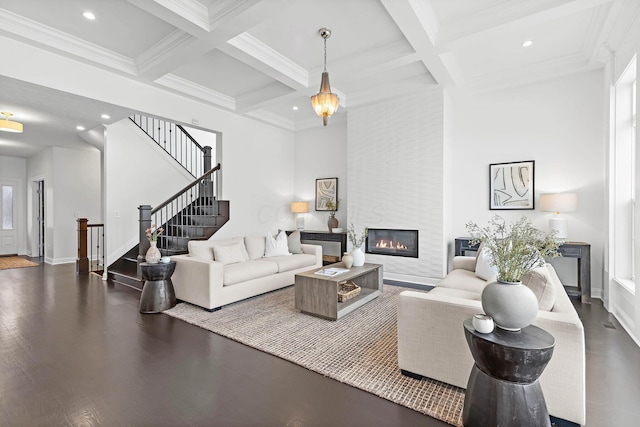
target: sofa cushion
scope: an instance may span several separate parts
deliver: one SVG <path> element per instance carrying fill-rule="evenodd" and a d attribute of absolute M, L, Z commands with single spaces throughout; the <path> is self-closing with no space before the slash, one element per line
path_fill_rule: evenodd
<path fill-rule="evenodd" d="M 278 272 L 283 272 L 293 270 L 304 267 L 309 266 L 313 266 L 316 261 L 316 256 L 308 254 L 293 254 L 295 255 L 273 257 L 265 258 L 264 261 L 272 262 L 278 266 Z"/>
<path fill-rule="evenodd" d="M 521 282 L 532 290 L 536 296 L 539 306 L 539 310 L 548 311 L 552 311 L 556 298 L 556 288 L 552 282 L 553 278 L 551 277 L 550 272 L 546 265 L 535 268 L 522 275 Z"/>
<path fill-rule="evenodd" d="M 213 245 L 213 251 L 215 260 L 225 265 L 242 262 L 246 261 L 246 260 L 243 254 L 243 245 L 242 241 L 237 243 L 228 245 Z"/>
<path fill-rule="evenodd" d="M 304 253 L 302 249 L 300 231 L 296 230 L 289 235 L 287 239 L 288 241 L 288 247 L 289 251 L 293 254 L 302 254 Z"/>
<path fill-rule="evenodd" d="M 244 262 L 227 265 L 224 267 L 223 278 L 223 285 L 228 286 L 254 279 L 278 273 L 278 267 L 276 263 L 260 260 L 251 260 Z"/>
<path fill-rule="evenodd" d="M 446 296 L 459 298 L 463 299 L 481 301 L 481 294 L 474 292 L 451 288 L 440 287 L 436 287 L 428 293 L 436 295 L 442 295 Z"/>
<path fill-rule="evenodd" d="M 271 257 L 287 255 L 291 255 L 288 248 L 288 242 L 286 232 L 280 231 L 275 238 L 269 233 L 267 234 L 265 244 L 265 250 L 264 257 Z"/>
<path fill-rule="evenodd" d="M 214 259 L 213 247 L 211 241 L 207 240 L 190 240 L 188 243 L 188 251 L 190 256 L 193 257 L 209 261 L 213 261 Z"/>
<path fill-rule="evenodd" d="M 245 245 L 248 253 L 251 260 L 255 260 L 259 259 L 263 257 L 265 253 L 265 236 L 249 236 L 245 238 Z"/>
<path fill-rule="evenodd" d="M 493 263 L 492 257 L 486 248 L 480 246 L 476 260 L 475 273 L 476 276 L 486 281 L 493 277 L 497 275 L 498 271 L 497 267 Z"/>
<path fill-rule="evenodd" d="M 236 238 L 227 239 L 219 240 L 209 240 L 213 246 L 224 246 L 235 245 L 239 244 L 241 249 L 244 260 L 247 261 L 249 260 L 249 256 L 245 247 L 244 242 L 244 237 L 238 237 Z"/>
<path fill-rule="evenodd" d="M 456 269 L 448 273 L 446 277 L 436 285 L 439 287 L 451 288 L 464 290 L 480 294 L 484 288 L 487 282 L 484 280 L 477 277 L 474 272 L 462 269 Z"/>

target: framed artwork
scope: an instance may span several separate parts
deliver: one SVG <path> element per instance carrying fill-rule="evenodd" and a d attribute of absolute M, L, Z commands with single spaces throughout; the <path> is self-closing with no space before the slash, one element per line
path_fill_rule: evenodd
<path fill-rule="evenodd" d="M 316 202 L 315 211 L 330 211 L 327 207 L 327 202 L 337 203 L 338 193 L 338 178 L 324 178 L 320 179 L 316 179 Z"/>
<path fill-rule="evenodd" d="M 520 162 L 490 164 L 490 210 L 534 210 L 534 161 L 522 161 Z"/>

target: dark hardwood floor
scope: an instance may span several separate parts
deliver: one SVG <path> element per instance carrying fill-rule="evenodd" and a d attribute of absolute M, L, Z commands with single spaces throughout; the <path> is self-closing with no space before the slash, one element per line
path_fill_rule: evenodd
<path fill-rule="evenodd" d="M 73 264 L 54 266 L 49 265 L 0 271 L 0 426 L 104 425 L 113 426 L 441 426 L 445 424 L 375 396 L 165 315 L 142 315 L 138 312 L 139 292 L 123 286 L 103 281 L 96 275 L 76 275 Z M 585 325 L 587 338 L 588 426 L 636 426 L 640 417 L 637 402 L 640 392 L 640 349 L 596 301 L 593 305 L 576 305 Z M 611 322 L 617 329 L 604 328 L 603 322 Z"/>

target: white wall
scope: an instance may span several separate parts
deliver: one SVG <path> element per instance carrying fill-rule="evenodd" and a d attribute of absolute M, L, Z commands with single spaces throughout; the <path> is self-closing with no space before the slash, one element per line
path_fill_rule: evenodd
<path fill-rule="evenodd" d="M 15 218 L 17 253 L 23 255 L 27 255 L 27 242 L 26 221 L 25 221 L 27 209 L 26 194 L 25 189 L 27 184 L 26 180 L 27 172 L 26 159 L 4 156 L 0 156 L 0 181 L 6 181 L 10 182 L 16 186 L 16 193 L 14 197 Z"/>
<path fill-rule="evenodd" d="M 294 183 L 294 195 L 291 201 L 309 201 L 309 213 L 305 214 L 305 230 L 328 231 L 328 211 L 315 211 L 315 179 L 338 177 L 338 197 L 340 201 L 336 217 L 339 222 L 338 226 L 346 230 L 347 226 L 348 187 L 347 174 L 347 121 L 341 116 L 339 121 L 330 118 L 327 126 L 313 128 L 296 132 L 295 136 Z M 294 214 L 288 213 L 291 229 L 295 228 L 294 221 Z"/>
<path fill-rule="evenodd" d="M 540 229 L 547 230 L 551 213 L 539 211 L 539 194 L 544 193 L 572 191 L 578 193 L 578 211 L 562 215 L 569 220 L 569 240 L 590 242 L 592 250 L 592 296 L 599 297 L 602 291 L 605 199 L 605 127 L 603 117 L 603 71 L 594 71 L 525 86 L 479 94 L 452 93 L 452 127 L 453 159 L 448 175 L 452 181 L 452 221 L 448 236 L 450 242 L 456 237 L 468 235 L 464 224 L 470 221 L 483 225 L 496 213 L 511 221 L 523 215 L 529 216 Z M 535 160 L 535 210 L 509 211 L 489 211 L 489 164 L 524 160 Z M 563 282 L 576 284 L 575 259 L 554 261 Z"/>

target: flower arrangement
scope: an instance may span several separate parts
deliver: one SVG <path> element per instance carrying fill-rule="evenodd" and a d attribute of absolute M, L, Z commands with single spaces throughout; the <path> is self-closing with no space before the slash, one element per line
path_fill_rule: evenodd
<path fill-rule="evenodd" d="M 158 229 L 156 224 L 152 224 L 150 228 L 145 229 L 146 236 L 150 242 L 156 242 L 158 238 L 158 236 L 165 230 L 161 227 L 159 228 Z"/>
<path fill-rule="evenodd" d="M 360 237 L 357 236 L 355 230 L 353 223 L 351 223 L 348 228 L 348 237 L 352 244 L 354 248 L 360 248 L 364 243 L 368 234 L 368 230 L 366 227 Z"/>
<path fill-rule="evenodd" d="M 526 216 L 511 224 L 507 224 L 505 220 L 496 214 L 489 222 L 487 227 L 482 228 L 473 222 L 466 223 L 466 227 L 472 237 L 471 245 L 482 243 L 482 248 L 491 256 L 491 262 L 498 270 L 497 279 L 503 282 L 520 282 L 522 276 L 530 270 L 544 264 L 546 258 L 551 258 L 559 256 L 558 248 L 562 241 L 556 238 L 554 232 L 548 234 L 536 229 Z"/>

